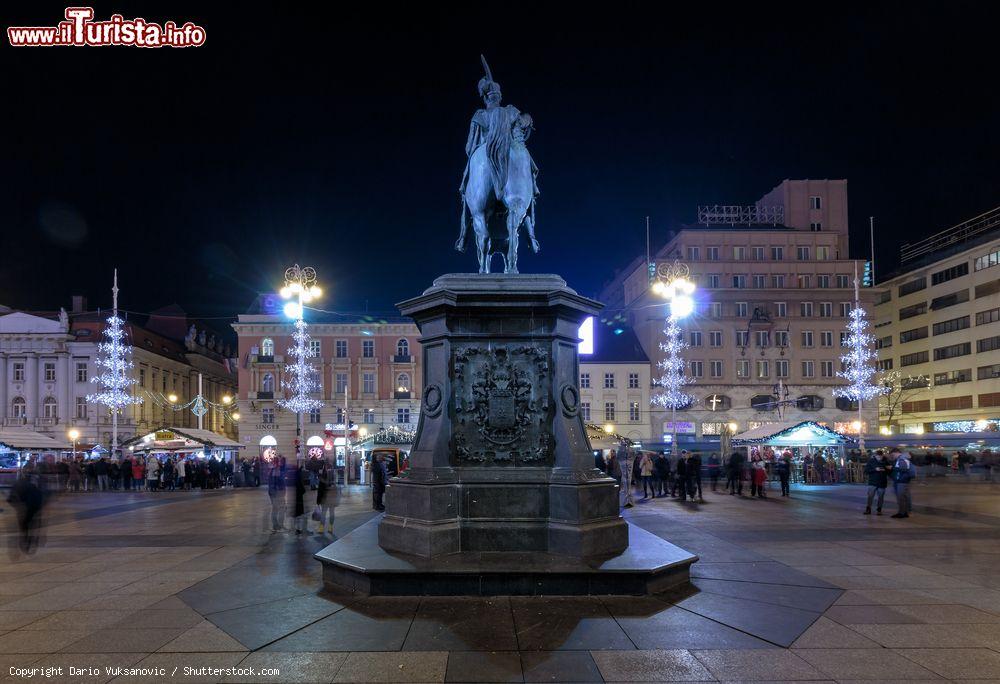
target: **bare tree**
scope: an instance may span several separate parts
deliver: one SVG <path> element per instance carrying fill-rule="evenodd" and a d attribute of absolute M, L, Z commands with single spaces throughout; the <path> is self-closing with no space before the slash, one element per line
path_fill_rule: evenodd
<path fill-rule="evenodd" d="M 913 376 L 909 374 L 904 377 L 900 370 L 885 371 L 879 379 L 880 384 L 886 388 L 886 392 L 880 397 L 879 406 L 879 417 L 887 424 L 891 424 L 894 418 L 904 415 L 902 408 L 904 404 L 926 390 L 929 386 L 929 377 L 924 375 Z"/>

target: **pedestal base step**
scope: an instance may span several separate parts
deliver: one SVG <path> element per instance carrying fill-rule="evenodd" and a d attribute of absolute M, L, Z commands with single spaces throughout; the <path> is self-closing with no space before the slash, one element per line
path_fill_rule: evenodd
<path fill-rule="evenodd" d="M 430 558 L 386 552 L 378 544 L 379 518 L 375 518 L 317 553 L 314 557 L 322 563 L 324 583 L 331 592 L 374 596 L 385 595 L 483 596 L 496 595 L 643 595 L 659 593 L 689 582 L 689 568 L 699 557 L 629 523 L 629 547 L 621 554 L 610 557 L 580 559 L 543 553 L 459 553 Z"/>

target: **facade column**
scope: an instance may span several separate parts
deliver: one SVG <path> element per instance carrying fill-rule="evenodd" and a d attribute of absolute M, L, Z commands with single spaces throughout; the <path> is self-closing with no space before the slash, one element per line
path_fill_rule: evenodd
<path fill-rule="evenodd" d="M 28 426 L 34 426 L 34 422 L 38 415 L 39 375 L 38 371 L 40 360 L 34 352 L 25 352 L 25 368 L 24 396 L 26 404 L 26 421 Z"/>
<path fill-rule="evenodd" d="M 10 407 L 9 403 L 10 399 L 8 391 L 8 380 L 9 378 L 8 365 L 10 361 L 7 354 L 0 354 L 0 425 L 3 425 L 4 421 L 10 414 Z"/>
<path fill-rule="evenodd" d="M 71 365 L 71 360 L 69 352 L 65 351 L 57 358 L 56 373 L 56 396 L 58 403 L 58 409 L 59 424 L 65 428 L 75 419 L 75 414 L 72 396 L 76 378 Z"/>

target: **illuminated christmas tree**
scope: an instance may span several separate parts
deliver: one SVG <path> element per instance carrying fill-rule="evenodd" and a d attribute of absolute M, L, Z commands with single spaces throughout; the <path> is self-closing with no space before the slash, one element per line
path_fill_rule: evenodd
<path fill-rule="evenodd" d="M 288 354 L 295 358 L 295 363 L 285 367 L 288 378 L 282 382 L 283 388 L 292 394 L 289 398 L 276 401 L 280 406 L 288 410 L 301 415 L 322 407 L 323 402 L 308 395 L 318 392 L 320 387 L 316 378 L 317 374 L 316 368 L 307 360 L 315 355 L 309 344 L 310 338 L 305 321 L 300 316 L 295 323 L 295 331 L 292 336 L 295 346 L 288 348 Z"/>

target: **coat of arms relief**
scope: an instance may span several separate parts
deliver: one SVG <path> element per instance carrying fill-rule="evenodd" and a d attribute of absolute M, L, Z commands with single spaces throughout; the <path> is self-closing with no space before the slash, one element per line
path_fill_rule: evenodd
<path fill-rule="evenodd" d="M 522 344 L 498 345 L 459 345 L 454 352 L 455 421 L 453 427 L 453 465 L 539 466 L 549 464 L 552 451 L 549 398 L 551 382 L 548 353 L 545 349 Z"/>

